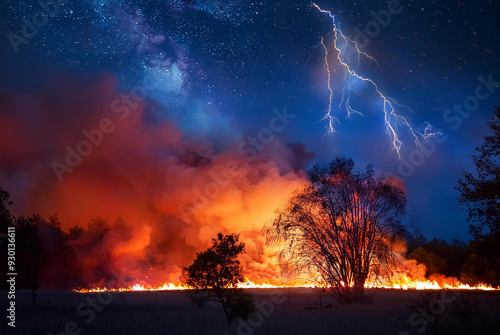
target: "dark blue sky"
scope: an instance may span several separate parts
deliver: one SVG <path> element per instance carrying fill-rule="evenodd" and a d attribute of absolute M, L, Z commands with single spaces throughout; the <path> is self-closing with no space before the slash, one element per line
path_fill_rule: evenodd
<path fill-rule="evenodd" d="M 399 5 L 382 1 L 318 1 L 318 6 L 333 13 L 338 28 L 351 39 L 375 27 L 373 13 L 384 11 L 391 6 L 396 9 L 384 26 L 380 26 L 361 50 L 375 57 L 379 65 L 362 60 L 360 67 L 353 63 L 360 75 L 371 78 L 383 93 L 414 111 L 402 111 L 419 131 L 427 121 L 444 136 L 429 139 L 436 146 L 427 154 L 412 154 L 416 148 L 404 127 L 398 129 L 404 144 L 399 157 L 393 148 L 383 120 L 382 102 L 372 87 L 355 82 L 352 106 L 364 114 L 345 119 L 345 111 L 337 108 L 344 85 L 343 72 L 333 49 L 332 21 L 306 1 L 104 1 L 69 1 L 50 17 L 43 17 L 39 28 L 24 30 L 33 36 L 23 38 L 24 17 L 32 23 L 40 7 L 35 1 L 6 1 L 1 4 L 1 27 L 0 86 L 3 92 L 33 96 L 61 77 L 93 78 L 108 72 L 118 78 L 120 90 L 126 91 L 143 84 L 144 78 L 156 78 L 162 87 L 149 93 L 148 102 L 154 116 L 151 122 L 174 121 L 186 135 L 207 137 L 223 150 L 231 138 L 257 132 L 268 125 L 273 109 L 286 107 L 296 117 L 281 135 L 284 142 L 300 142 L 316 154 L 316 162 L 325 162 L 337 155 L 353 157 L 359 166 L 373 163 L 379 173 L 402 178 L 406 186 L 412 216 L 427 237 L 469 239 L 466 215 L 458 209 L 454 188 L 463 170 L 472 168 L 468 155 L 480 144 L 495 105 L 500 105 L 500 90 L 489 78 L 500 81 L 500 47 L 498 43 L 500 3 L 491 0 L 465 1 L 400 1 Z M 324 116 L 329 97 L 321 37 L 330 51 L 329 65 L 332 77 L 333 113 L 339 121 L 333 134 L 327 134 Z M 459 111 L 453 106 L 465 104 L 473 111 Z"/>

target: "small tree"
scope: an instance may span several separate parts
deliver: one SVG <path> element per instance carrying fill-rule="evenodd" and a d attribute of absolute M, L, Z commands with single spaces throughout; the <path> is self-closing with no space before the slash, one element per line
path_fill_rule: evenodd
<path fill-rule="evenodd" d="M 199 307 L 203 306 L 205 302 L 213 301 L 221 304 L 228 322 L 229 323 L 238 316 L 246 320 L 255 309 L 254 303 L 251 295 L 236 287 L 237 284 L 243 280 L 241 273 L 240 263 L 237 259 L 238 255 L 244 252 L 244 243 L 238 243 L 239 235 L 224 235 L 220 232 L 216 238 L 212 238 L 213 245 L 207 250 L 198 254 L 193 263 L 189 267 L 185 268 L 188 277 L 187 284 L 195 289 L 190 295 L 193 302 Z"/>
<path fill-rule="evenodd" d="M 329 168 L 321 168 L 316 165 L 309 173 L 309 183 L 295 192 L 286 205 L 277 211 L 275 218 L 269 227 L 264 229 L 268 242 L 281 244 L 283 248 L 279 255 L 281 263 L 285 268 L 297 272 L 307 270 L 318 274 L 322 281 L 330 286 L 335 297 L 342 303 L 360 302 L 364 300 L 364 285 L 369 275 L 376 275 L 396 265 L 396 259 L 393 253 L 393 245 L 402 231 L 400 220 L 404 213 L 406 200 L 403 192 L 386 180 L 375 177 L 372 167 L 368 166 L 365 172 L 361 172 L 356 169 L 352 159 L 338 158 L 330 163 Z"/>
<path fill-rule="evenodd" d="M 8 192 L 4 190 L 0 187 L 0 223 L 2 226 L 2 228 L 7 228 L 12 222 L 12 217 L 10 212 L 8 208 L 8 206 L 12 205 L 14 203 L 10 200 L 10 196 Z M 6 232 L 6 229 L 3 229 L 2 232 Z"/>

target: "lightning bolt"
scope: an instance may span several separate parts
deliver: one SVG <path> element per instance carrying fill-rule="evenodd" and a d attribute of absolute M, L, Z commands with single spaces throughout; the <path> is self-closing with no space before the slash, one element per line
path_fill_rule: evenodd
<path fill-rule="evenodd" d="M 383 114 L 385 127 L 389 135 L 392 146 L 396 151 L 399 158 L 403 142 L 398 132 L 399 127 L 406 128 L 409 134 L 413 138 L 418 151 L 422 146 L 422 142 L 442 133 L 435 132 L 430 124 L 426 122 L 422 131 L 417 130 L 411 123 L 411 119 L 401 114 L 400 110 L 403 109 L 413 112 L 409 107 L 400 104 L 394 99 L 381 92 L 376 82 L 369 78 L 361 75 L 350 65 L 346 59 L 346 49 L 351 44 L 357 56 L 358 68 L 362 57 L 379 65 L 376 59 L 365 52 L 361 51 L 357 43 L 343 34 L 336 22 L 335 18 L 330 11 L 321 8 L 313 2 L 313 6 L 321 12 L 328 15 L 332 21 L 333 29 L 333 47 L 336 52 L 338 62 L 344 70 L 344 77 L 345 85 L 342 90 L 340 102 L 338 108 L 345 111 L 347 119 L 354 114 L 363 115 L 363 114 L 351 106 L 351 96 L 352 92 L 357 93 L 352 88 L 352 84 L 357 81 L 361 81 L 373 87 L 376 93 L 383 102 Z M 333 115 L 332 106 L 333 105 L 334 93 L 330 83 L 331 77 L 328 48 L 324 42 L 322 37 L 320 43 L 323 48 L 325 56 L 324 61 L 324 66 L 327 73 L 327 87 L 329 91 L 329 99 L 327 109 L 323 118 L 327 123 L 326 127 L 327 133 L 331 133 L 335 132 L 335 123 L 340 123 L 338 119 Z"/>
<path fill-rule="evenodd" d="M 323 120 L 327 120 L 328 124 L 327 123 L 328 132 L 331 133 L 335 131 L 334 127 L 333 126 L 334 120 L 338 123 L 340 123 L 332 114 L 332 103 L 334 94 L 330 84 L 331 80 L 331 76 L 328 59 L 329 53 L 328 54 L 328 49 L 324 43 L 322 36 L 321 38 L 321 42 L 320 43 L 323 48 L 325 52 L 324 64 L 327 74 L 327 87 L 329 91 L 329 100 L 326 114 L 325 115 L 322 119 Z"/>

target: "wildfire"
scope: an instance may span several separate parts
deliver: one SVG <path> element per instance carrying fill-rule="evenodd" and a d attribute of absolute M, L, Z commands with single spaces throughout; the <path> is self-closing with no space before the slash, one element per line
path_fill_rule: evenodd
<path fill-rule="evenodd" d="M 95 287 L 89 289 L 83 288 L 79 288 L 72 290 L 79 293 L 85 293 L 108 292 L 114 292 L 137 291 L 161 291 L 184 290 L 192 289 L 191 288 L 181 283 L 177 284 L 170 283 L 166 283 L 160 286 L 152 286 L 137 284 L 130 286 L 123 287 L 117 288 Z"/>
<path fill-rule="evenodd" d="M 426 280 L 415 280 L 410 278 L 405 274 L 397 279 L 382 281 L 378 281 L 364 284 L 366 288 L 380 288 L 391 289 L 414 290 L 436 290 L 447 289 L 470 290 L 483 290 L 487 291 L 500 290 L 500 287 L 496 288 L 480 283 L 473 286 L 463 283 L 454 278 L 438 278 Z M 115 292 L 146 291 L 167 291 L 188 290 L 192 288 L 182 283 L 175 284 L 173 283 L 165 283 L 164 285 L 158 286 L 152 286 L 137 284 L 130 286 L 118 288 L 95 287 L 88 289 L 74 289 L 75 292 L 82 293 Z M 312 284 L 300 283 L 285 284 L 257 283 L 247 280 L 238 284 L 238 288 L 247 289 L 301 288 L 320 288 L 325 286 Z"/>
<path fill-rule="evenodd" d="M 426 280 L 416 280 L 409 278 L 405 273 L 396 280 L 391 280 L 368 283 L 364 284 L 366 288 L 377 288 L 400 289 L 406 290 L 410 289 L 417 290 L 436 290 L 447 289 L 470 290 L 500 290 L 500 288 L 494 288 L 491 286 L 481 283 L 472 286 L 461 282 L 454 278 L 453 277 L 433 278 Z"/>

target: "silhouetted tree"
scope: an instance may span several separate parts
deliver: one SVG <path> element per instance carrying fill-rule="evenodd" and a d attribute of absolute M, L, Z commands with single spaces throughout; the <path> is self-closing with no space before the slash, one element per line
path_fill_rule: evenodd
<path fill-rule="evenodd" d="M 462 207 L 467 210 L 469 215 L 468 220 L 475 223 L 470 225 L 470 232 L 475 239 L 484 239 L 490 237 L 498 237 L 500 233 L 500 125 L 500 110 L 498 107 L 492 120 L 487 123 L 490 129 L 490 135 L 485 136 L 483 146 L 476 148 L 478 155 L 470 155 L 477 171 L 476 175 L 464 171 L 464 179 L 459 180 L 459 184 L 457 188 L 461 194 L 459 202 Z"/>
<path fill-rule="evenodd" d="M 11 223 L 12 219 L 12 217 L 8 207 L 14 203 L 10 200 L 10 196 L 8 192 L 4 190 L 0 187 L 0 224 L 2 224 L 2 227 L 6 227 Z"/>
<path fill-rule="evenodd" d="M 69 229 L 69 231 L 68 238 L 71 240 L 75 240 L 79 238 L 85 231 L 83 228 L 77 225 L 74 227 Z"/>
<path fill-rule="evenodd" d="M 417 237 L 407 233 L 405 237 L 407 245 L 407 259 L 415 259 L 417 262 L 425 264 L 427 268 L 426 275 L 438 273 L 443 274 L 448 277 L 454 277 L 458 278 L 461 274 L 461 270 L 470 253 L 470 249 L 467 243 L 458 240 L 454 237 L 451 244 L 445 240 L 434 238 L 429 241 L 421 235 Z"/>
<path fill-rule="evenodd" d="M 498 274 L 495 270 L 494 265 L 492 260 L 486 257 L 479 256 L 477 253 L 472 253 L 468 258 L 463 265 L 461 269 L 460 280 L 467 284 L 474 285 L 480 283 L 485 283 L 496 286 L 500 285 Z"/>
<path fill-rule="evenodd" d="M 15 227 L 15 238 L 16 256 L 15 269 L 18 274 L 16 285 L 17 289 L 29 289 L 32 293 L 32 302 L 36 305 L 37 297 L 37 291 L 43 284 L 45 288 L 55 289 L 60 288 L 70 288 L 66 285 L 71 279 L 67 271 L 68 266 L 76 263 L 70 248 L 67 244 L 68 236 L 63 232 L 57 215 L 51 216 L 47 222 L 39 215 L 34 215 L 30 217 L 13 217 L 10 213 L 8 206 L 13 205 L 8 193 L 0 188 L 0 230 L 7 232 L 7 226 Z M 1 241 L 2 260 L 7 260 L 7 241 L 2 238 Z M 2 283 L 1 288 L 6 288 Z"/>
<path fill-rule="evenodd" d="M 69 271 L 74 267 L 79 265 L 74 253 L 68 242 L 69 240 L 69 235 L 63 231 L 57 214 L 50 216 L 48 221 L 40 217 L 36 220 L 37 230 L 37 234 L 40 238 L 41 245 L 40 274 L 41 284 L 43 284 L 43 288 L 49 289 L 68 288 L 73 288 L 66 285 L 74 278 L 71 278 L 73 271 Z"/>
<path fill-rule="evenodd" d="M 402 231 L 401 219 L 405 212 L 406 199 L 404 193 L 385 179 L 375 177 L 372 166 L 368 166 L 364 173 L 357 170 L 352 159 L 338 158 L 331 162 L 328 168 L 321 168 L 317 165 L 308 172 L 309 183 L 300 189 L 296 190 L 285 206 L 278 210 L 272 224 L 263 229 L 269 243 L 277 243 L 283 246 L 279 256 L 282 265 L 294 271 L 311 270 L 318 274 L 325 283 L 331 285 L 332 292 L 339 302 L 345 303 L 359 302 L 365 299 L 364 285 L 369 275 L 376 275 L 398 264 L 392 249 Z"/>
<path fill-rule="evenodd" d="M 110 227 L 107 221 L 101 217 L 96 217 L 91 219 L 90 223 L 89 223 L 87 231 L 92 234 L 93 234 L 98 238 L 99 242 L 101 245 L 104 237 L 110 229 Z"/>
<path fill-rule="evenodd" d="M 484 136 L 484 142 L 481 146 L 476 148 L 477 155 L 469 155 L 476 169 L 476 174 L 463 171 L 463 179 L 459 180 L 458 185 L 456 189 L 460 192 L 460 196 L 458 200 L 461 208 L 468 211 L 468 221 L 471 222 L 470 228 L 470 232 L 474 239 L 471 243 L 472 248 L 477 257 L 482 257 L 497 274 L 497 277 L 500 276 L 500 109 L 497 107 L 493 117 L 488 123 L 489 131 L 489 135 Z M 497 278 L 496 284 L 500 284 L 500 278 Z"/>
<path fill-rule="evenodd" d="M 8 227 L 12 225 L 12 217 L 8 207 L 12 204 L 9 193 L 0 187 L 0 247 L 1 257 L 0 264 L 2 265 L 2 269 L 8 269 L 8 234 L 7 236 Z M 0 289 L 8 289 L 6 271 L 2 271 L 0 275 L 1 280 L 0 285 Z"/>
<path fill-rule="evenodd" d="M 11 200 L 8 192 L 0 188 L 0 227 L 2 233 L 7 232 L 7 227 L 12 226 L 16 228 L 15 243 L 16 254 L 15 265 L 15 270 L 19 275 L 16 282 L 16 288 L 21 289 L 30 289 L 32 292 L 32 302 L 36 305 L 36 291 L 39 287 L 39 280 L 38 276 L 39 272 L 40 248 L 40 240 L 36 232 L 37 229 L 35 220 L 36 216 L 28 218 L 20 217 L 16 218 L 12 216 L 8 207 L 14 203 Z M 1 243 L 2 245 L 2 259 L 7 261 L 7 251 L 8 241 L 2 237 Z"/>
<path fill-rule="evenodd" d="M 30 289 L 32 292 L 32 300 L 33 304 L 36 304 L 36 291 L 40 286 L 39 281 L 41 250 L 41 242 L 39 237 L 37 234 L 37 225 L 36 220 L 40 218 L 36 216 L 26 218 L 20 217 L 15 220 L 16 232 L 16 267 L 20 275 L 19 280 L 16 284 L 21 288 Z"/>
<path fill-rule="evenodd" d="M 200 307 L 206 302 L 213 301 L 221 304 L 227 319 L 228 323 L 238 317 L 245 319 L 256 309 L 251 295 L 236 287 L 237 284 L 243 280 L 241 273 L 240 263 L 237 259 L 238 255 L 244 252 L 244 243 L 238 243 L 239 236 L 234 234 L 230 235 L 224 235 L 219 233 L 216 238 L 212 239 L 213 245 L 207 250 L 198 254 L 192 265 L 186 268 L 188 278 L 186 283 L 195 289 L 190 295 L 194 303 Z"/>
<path fill-rule="evenodd" d="M 427 238 L 423 236 L 420 230 L 412 231 L 409 230 L 405 228 L 404 231 L 404 236 L 406 243 L 407 250 L 407 254 L 411 253 L 414 250 L 418 247 L 423 245 L 427 242 Z"/>
<path fill-rule="evenodd" d="M 407 255 L 407 259 L 415 259 L 418 263 L 422 263 L 426 265 L 426 276 L 437 273 L 441 274 L 445 274 L 447 265 L 447 260 L 443 257 L 425 249 L 424 247 L 420 246 Z"/>

